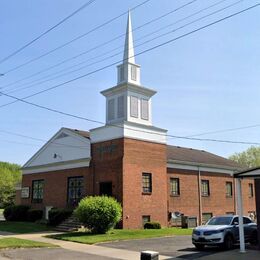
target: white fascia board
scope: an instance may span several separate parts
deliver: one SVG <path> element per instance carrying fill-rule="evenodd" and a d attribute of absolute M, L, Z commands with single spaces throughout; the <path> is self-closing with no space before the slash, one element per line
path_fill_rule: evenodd
<path fill-rule="evenodd" d="M 167 164 L 167 168 L 179 169 L 188 170 L 198 171 L 199 170 L 203 172 L 208 172 L 221 173 L 228 174 L 232 176 L 236 170 L 235 169 L 231 169 L 228 167 L 226 168 L 222 166 L 217 167 L 217 166 L 212 165 L 194 164 L 190 163 L 190 164 L 187 163 L 183 164 L 171 162 L 168 162 Z"/>
<path fill-rule="evenodd" d="M 28 167 L 32 161 L 36 160 L 39 155 L 49 146 L 49 144 L 53 142 L 56 138 L 58 136 L 63 132 L 69 134 L 67 135 L 72 135 L 76 138 L 77 138 L 86 143 L 89 143 L 89 140 L 86 138 L 78 134 L 73 131 L 72 131 L 67 128 L 62 127 L 59 131 L 52 136 L 49 141 L 44 144 L 27 162 L 21 167 L 25 168 Z"/>
<path fill-rule="evenodd" d="M 167 140 L 166 136 L 167 130 L 149 126 L 143 125 L 134 124 L 129 122 L 126 122 L 124 126 L 124 137 L 140 140 L 147 141 L 151 142 L 158 143 L 166 144 Z"/>
<path fill-rule="evenodd" d="M 147 88 L 147 87 L 142 86 L 130 83 L 122 83 L 118 85 L 108 89 L 101 91 L 100 93 L 106 97 L 115 95 L 116 94 L 129 90 L 134 92 L 142 94 L 146 96 L 152 97 L 153 95 L 157 93 L 155 90 Z"/>
<path fill-rule="evenodd" d="M 167 130 L 151 126 L 149 126 L 133 123 L 128 122 L 124 122 L 124 123 L 116 125 L 108 125 L 90 130 L 90 135 L 91 143 L 95 143 L 105 141 L 121 138 L 125 137 L 128 138 L 139 140 L 152 142 L 166 144 L 166 136 Z"/>
<path fill-rule="evenodd" d="M 78 168 L 87 167 L 89 167 L 90 163 L 90 158 L 86 158 L 82 159 L 74 161 L 67 161 L 63 163 L 50 164 L 46 165 L 37 166 L 31 167 L 23 167 L 22 169 L 22 173 L 23 175 L 30 174 L 46 172 L 51 172 L 61 170 Z"/>
<path fill-rule="evenodd" d="M 95 143 L 100 142 L 111 140 L 121 138 L 124 136 L 123 126 L 120 124 L 116 126 L 108 125 L 90 130 L 90 137 L 91 143 Z"/>

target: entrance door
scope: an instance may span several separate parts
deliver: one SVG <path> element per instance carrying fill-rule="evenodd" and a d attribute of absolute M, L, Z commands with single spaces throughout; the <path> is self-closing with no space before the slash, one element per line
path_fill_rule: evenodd
<path fill-rule="evenodd" d="M 99 194 L 101 195 L 112 196 L 112 182 L 101 182 L 100 185 L 99 190 Z"/>

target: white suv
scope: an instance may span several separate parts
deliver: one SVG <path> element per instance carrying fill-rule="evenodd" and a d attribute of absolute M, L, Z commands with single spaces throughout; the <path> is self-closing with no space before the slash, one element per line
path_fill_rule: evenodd
<path fill-rule="evenodd" d="M 196 227 L 193 231 L 192 236 L 192 242 L 198 250 L 202 250 L 206 245 L 215 246 L 220 246 L 226 249 L 231 249 L 235 243 L 239 242 L 238 216 L 230 215 L 224 215 L 222 216 L 217 216 L 210 219 L 205 225 Z M 257 244 L 257 226 L 251 219 L 247 217 L 243 217 L 244 231 L 245 237 L 245 241 L 253 244 Z"/>

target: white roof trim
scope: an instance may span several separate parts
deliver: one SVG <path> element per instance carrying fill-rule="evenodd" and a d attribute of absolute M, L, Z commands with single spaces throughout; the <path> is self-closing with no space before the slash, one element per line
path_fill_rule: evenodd
<path fill-rule="evenodd" d="M 179 169 L 188 170 L 198 171 L 199 170 L 203 172 L 208 172 L 221 173 L 226 174 L 233 175 L 235 171 L 234 169 L 228 169 L 228 167 L 226 168 L 216 167 L 212 165 L 201 165 L 203 164 L 192 165 L 192 163 L 188 164 L 182 164 L 178 163 L 168 162 L 167 164 L 167 168 Z"/>
<path fill-rule="evenodd" d="M 30 167 L 23 167 L 22 169 L 22 173 L 23 175 L 30 174 L 46 172 L 51 172 L 61 170 L 77 168 L 85 167 L 89 167 L 91 158 L 85 158 L 79 160 L 62 162 L 53 164 L 49 164 L 45 165 Z"/>

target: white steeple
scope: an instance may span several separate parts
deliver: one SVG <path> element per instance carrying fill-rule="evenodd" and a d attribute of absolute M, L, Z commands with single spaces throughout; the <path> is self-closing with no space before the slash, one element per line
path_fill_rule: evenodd
<path fill-rule="evenodd" d="M 155 127 L 152 124 L 152 96 L 157 92 L 140 84 L 140 66 L 135 63 L 133 37 L 130 11 L 128 14 L 123 60 L 121 64 L 117 66 L 118 74 L 117 85 L 102 91 L 100 93 L 106 97 L 106 126 L 101 127 L 90 130 L 91 143 L 96 143 L 121 138 L 123 137 L 165 144 L 166 142 L 166 130 Z"/>
<path fill-rule="evenodd" d="M 134 64 L 135 62 L 134 52 L 133 37 L 132 31 L 131 16 L 130 11 L 129 9 L 128 16 L 127 27 L 126 31 L 125 40 L 124 54 L 123 59 L 123 63 L 129 63 L 127 62 Z"/>
<path fill-rule="evenodd" d="M 118 66 L 118 84 L 125 83 L 132 83 L 138 85 L 140 85 L 140 66 L 136 64 L 135 63 L 134 51 L 133 36 L 132 32 L 131 15 L 129 10 L 128 14 L 127 29 L 126 27 L 125 44 L 124 49 L 123 62 L 122 64 Z"/>

